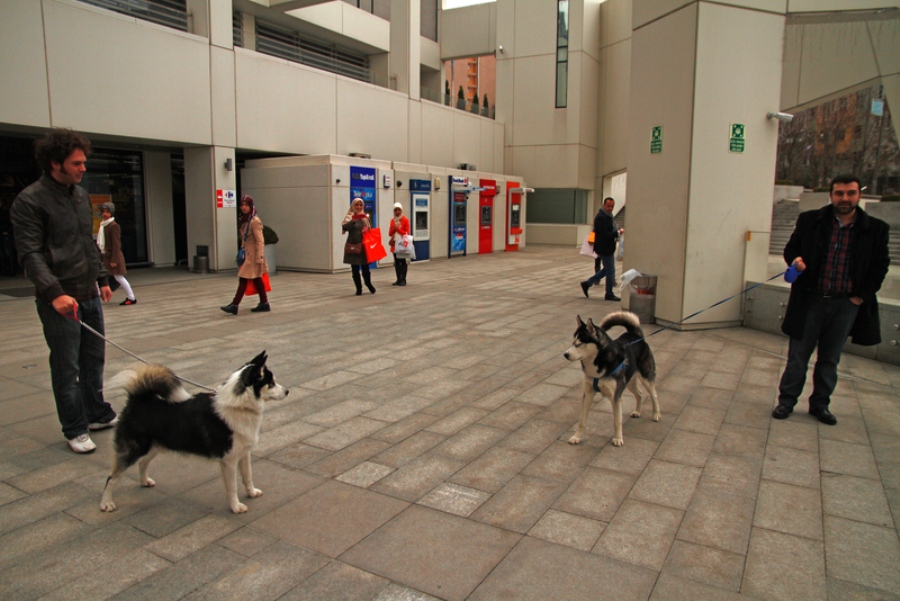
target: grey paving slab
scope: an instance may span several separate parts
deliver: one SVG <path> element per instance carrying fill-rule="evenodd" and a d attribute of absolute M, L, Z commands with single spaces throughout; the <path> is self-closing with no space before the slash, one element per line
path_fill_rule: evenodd
<path fill-rule="evenodd" d="M 98 501 L 109 467 L 113 431 L 95 433 L 96 454 L 75 456 L 62 439 L 52 400 L 46 348 L 32 301 L 0 297 L 0 588 L 0 598 L 182 599 L 256 597 L 292 600 L 443 601 L 450 599 L 737 599 L 822 598 L 856 600 L 895 599 L 898 593 L 900 490 L 900 367 L 846 356 L 832 404 L 839 425 L 821 426 L 800 405 L 788 421 L 771 419 L 786 348 L 785 338 L 739 328 L 690 332 L 665 331 L 649 340 L 657 359 L 662 420 L 624 419 L 625 447 L 613 447 L 611 404 L 597 398 L 589 414 L 587 437 L 580 446 L 566 443 L 580 414 L 582 371 L 562 357 L 571 340 L 575 314 L 601 318 L 619 304 L 583 297 L 576 285 L 585 268 L 572 248 L 531 246 L 521 251 L 415 264 L 407 288 L 390 287 L 390 269 L 372 273 L 379 294 L 354 297 L 348 276 L 282 272 L 275 278 L 271 314 L 224 316 L 217 308 L 234 290 L 233 275 L 198 276 L 179 270 L 133 270 L 144 311 L 107 305 L 107 330 L 114 340 L 203 383 L 217 383 L 265 345 L 278 380 L 292 389 L 289 399 L 268 404 L 254 458 L 254 481 L 264 492 L 241 516 L 230 513 L 215 462 L 163 454 L 150 467 L 158 486 L 141 488 L 134 468 L 116 490 L 118 512 L 99 512 Z M 134 360 L 111 348 L 106 373 L 109 378 Z M 106 395 L 117 410 L 126 400 L 121 390 Z M 388 328 L 402 313 L 403 333 Z M 626 414 L 635 401 L 625 393 Z"/>

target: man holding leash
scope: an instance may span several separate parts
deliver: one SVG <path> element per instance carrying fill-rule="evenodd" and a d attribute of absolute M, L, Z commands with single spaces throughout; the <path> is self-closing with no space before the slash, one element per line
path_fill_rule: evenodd
<path fill-rule="evenodd" d="M 27 276 L 35 284 L 37 309 L 50 352 L 51 379 L 59 421 L 70 448 L 77 453 L 89 453 L 96 449 L 88 431 L 113 427 L 118 416 L 102 396 L 105 357 L 105 341 L 83 329 L 76 318 L 103 334 L 104 324 L 101 301 L 109 301 L 112 295 L 98 249 L 92 234 L 93 223 L 91 202 L 87 191 L 80 186 L 91 144 L 84 136 L 67 129 L 55 129 L 35 143 L 35 156 L 43 172 L 39 180 L 22 191 L 13 203 L 11 213 L 19 258 Z"/>
<path fill-rule="evenodd" d="M 860 181 L 855 175 L 838 175 L 830 184 L 830 204 L 820 209 L 801 213 L 784 252 L 785 261 L 801 272 L 792 285 L 789 301 L 781 330 L 790 337 L 787 363 L 780 382 L 778 403 L 771 415 L 776 419 L 786 419 L 797 403 L 805 382 L 808 364 L 813 350 L 818 349 L 813 378 L 813 391 L 809 399 L 809 413 L 828 426 L 838 422 L 829 409 L 830 397 L 837 385 L 837 368 L 845 341 L 850 335 L 855 344 L 874 345 L 881 342 L 877 295 L 891 263 L 888 250 L 889 224 L 865 213 L 858 205 L 860 198 Z"/>
<path fill-rule="evenodd" d="M 612 212 L 615 206 L 614 198 L 606 197 L 602 207 L 595 216 L 593 229 L 594 235 L 594 252 L 599 256 L 595 263 L 595 269 L 596 273 L 587 280 L 580 283 L 584 296 L 589 297 L 589 288 L 597 283 L 606 276 L 606 291 L 605 300 L 612 301 L 620 301 L 621 299 L 615 295 L 613 290 L 615 281 L 615 257 L 616 241 L 624 232 L 624 228 L 617 228 Z M 602 262 L 602 269 L 598 269 L 598 262 Z"/>

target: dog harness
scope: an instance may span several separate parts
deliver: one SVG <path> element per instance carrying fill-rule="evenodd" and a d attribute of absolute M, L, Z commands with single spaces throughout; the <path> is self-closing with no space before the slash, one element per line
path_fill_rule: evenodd
<path fill-rule="evenodd" d="M 608 373 L 606 377 L 614 375 L 620 371 L 625 367 L 625 360 L 621 364 L 612 371 Z M 599 387 L 599 382 L 600 378 L 593 378 L 593 388 L 595 392 L 600 393 L 601 391 Z"/>

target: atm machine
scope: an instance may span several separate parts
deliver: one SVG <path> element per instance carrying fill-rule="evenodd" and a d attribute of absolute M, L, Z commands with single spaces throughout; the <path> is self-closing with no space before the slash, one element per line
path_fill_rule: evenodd
<path fill-rule="evenodd" d="M 491 253 L 493 250 L 493 224 L 494 220 L 493 209 L 494 198 L 497 192 L 495 180 L 481 179 L 479 191 L 479 231 L 478 250 L 479 254 L 486 253 Z"/>
<path fill-rule="evenodd" d="M 469 180 L 465 177 L 452 176 L 450 190 L 450 209 L 449 213 L 450 219 L 449 256 L 466 256 L 467 230 L 467 219 L 466 215 L 469 187 Z"/>
<path fill-rule="evenodd" d="M 513 182 L 507 182 L 507 226 L 505 250 L 508 252 L 518 250 L 523 231 L 522 222 L 522 201 L 526 193 L 535 191 L 531 188 L 524 188 Z"/>
<path fill-rule="evenodd" d="M 430 259 L 430 202 L 431 180 L 410 179 L 410 202 L 412 210 L 411 226 L 416 258 L 416 262 Z"/>
<path fill-rule="evenodd" d="M 378 227 L 377 220 L 376 181 L 376 169 L 372 168 L 350 166 L 351 177 L 350 188 L 350 204 L 357 197 L 363 199 L 366 214 L 369 215 L 372 227 Z"/>

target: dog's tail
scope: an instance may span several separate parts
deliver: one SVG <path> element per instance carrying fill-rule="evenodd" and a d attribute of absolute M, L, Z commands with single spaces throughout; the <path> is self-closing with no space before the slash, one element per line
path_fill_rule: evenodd
<path fill-rule="evenodd" d="M 622 326 L 631 334 L 638 337 L 643 337 L 643 333 L 640 324 L 640 320 L 634 313 L 627 311 L 619 311 L 605 316 L 597 326 L 605 332 L 616 326 Z"/>
<path fill-rule="evenodd" d="M 173 371 L 166 367 L 154 365 L 148 365 L 124 370 L 111 379 L 107 388 L 123 388 L 131 398 L 148 398 L 157 397 L 170 402 L 177 402 L 185 400 L 190 397 Z"/>

